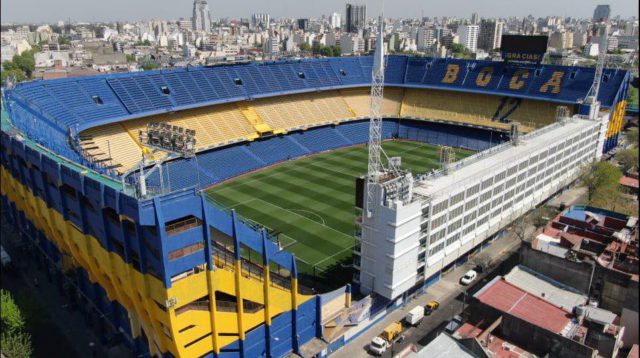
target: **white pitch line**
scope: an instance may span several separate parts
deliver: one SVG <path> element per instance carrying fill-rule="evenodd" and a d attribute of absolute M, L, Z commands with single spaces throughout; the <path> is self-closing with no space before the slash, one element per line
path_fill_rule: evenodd
<path fill-rule="evenodd" d="M 299 212 L 305 212 L 314 215 L 322 221 L 322 225 L 326 225 L 325 221 L 322 216 L 318 214 L 308 210 L 298 209 L 286 209 L 284 210 L 288 210 L 292 212 L 298 211 Z"/>
<path fill-rule="evenodd" d="M 321 224 L 309 218 L 289 210 L 281 207 L 277 205 L 258 198 L 255 199 L 277 208 L 291 213 L 304 219 L 312 222 L 316 224 L 320 225 L 341 235 L 350 239 L 353 239 L 353 237 L 346 234 L 337 230 L 326 225 Z"/>
<path fill-rule="evenodd" d="M 353 247 L 348 247 L 342 250 L 341 250 L 333 255 L 330 256 L 323 259 L 319 261 L 312 265 L 316 266 L 338 255 L 345 251 L 349 250 L 353 250 Z"/>

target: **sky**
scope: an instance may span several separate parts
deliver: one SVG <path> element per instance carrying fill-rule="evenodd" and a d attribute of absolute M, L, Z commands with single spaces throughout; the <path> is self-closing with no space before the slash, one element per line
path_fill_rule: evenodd
<path fill-rule="evenodd" d="M 175 20 L 181 17 L 191 18 L 192 0 L 1 0 L 1 23 L 50 23 L 64 20 L 96 22 L 101 21 L 164 19 Z M 476 12 L 482 17 L 501 17 L 514 16 L 523 17 L 530 14 L 536 17 L 552 15 L 586 18 L 591 17 L 596 5 L 604 2 L 600 0 L 450 0 L 443 1 L 406 0 L 386 0 L 385 17 L 453 16 L 469 18 L 472 12 Z M 267 12 L 273 17 L 317 17 L 334 12 L 344 15 L 346 0 L 209 0 L 209 8 L 214 19 L 225 17 L 236 18 L 248 18 L 253 13 Z M 638 0 L 611 0 L 605 3 L 611 4 L 613 17 L 619 15 L 624 18 L 638 17 Z M 372 1 L 360 0 L 353 3 L 367 4 L 367 17 L 373 17 L 380 12 L 382 0 Z"/>

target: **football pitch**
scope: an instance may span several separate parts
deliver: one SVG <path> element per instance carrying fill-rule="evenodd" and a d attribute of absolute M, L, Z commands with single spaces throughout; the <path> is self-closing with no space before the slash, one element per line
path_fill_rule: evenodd
<path fill-rule="evenodd" d="M 353 234 L 355 227 L 355 178 L 367 173 L 367 146 L 345 148 L 289 161 L 229 180 L 208 190 L 209 196 L 241 215 L 279 234 L 280 245 L 296 255 L 299 273 L 316 276 L 325 276 L 329 271 L 333 272 L 341 264 L 350 265 L 354 241 Z M 399 141 L 388 141 L 382 144 L 387 156 L 402 156 L 402 168 L 411 170 L 414 175 L 439 167 L 439 147 L 421 142 Z M 473 154 L 472 150 L 456 149 L 456 160 Z"/>

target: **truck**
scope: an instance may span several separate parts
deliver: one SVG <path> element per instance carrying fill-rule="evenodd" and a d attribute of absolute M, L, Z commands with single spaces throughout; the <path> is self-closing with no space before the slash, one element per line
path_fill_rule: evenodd
<path fill-rule="evenodd" d="M 379 336 L 373 338 L 369 345 L 369 349 L 372 354 L 377 355 L 382 355 L 385 351 L 391 347 L 391 342 L 398 338 L 402 332 L 403 328 L 401 323 L 396 321 L 387 326 L 382 332 Z"/>
<path fill-rule="evenodd" d="M 405 321 L 407 325 L 412 326 L 418 326 L 424 317 L 425 309 L 421 306 L 417 306 L 408 312 L 408 313 L 405 317 Z"/>

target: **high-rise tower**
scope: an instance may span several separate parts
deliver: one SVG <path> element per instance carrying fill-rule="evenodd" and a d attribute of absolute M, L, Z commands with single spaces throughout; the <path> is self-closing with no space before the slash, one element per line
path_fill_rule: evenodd
<path fill-rule="evenodd" d="M 209 32 L 211 28 L 211 18 L 209 9 L 208 4 L 206 0 L 194 0 L 193 9 L 192 22 L 194 31 L 200 31 Z"/>

